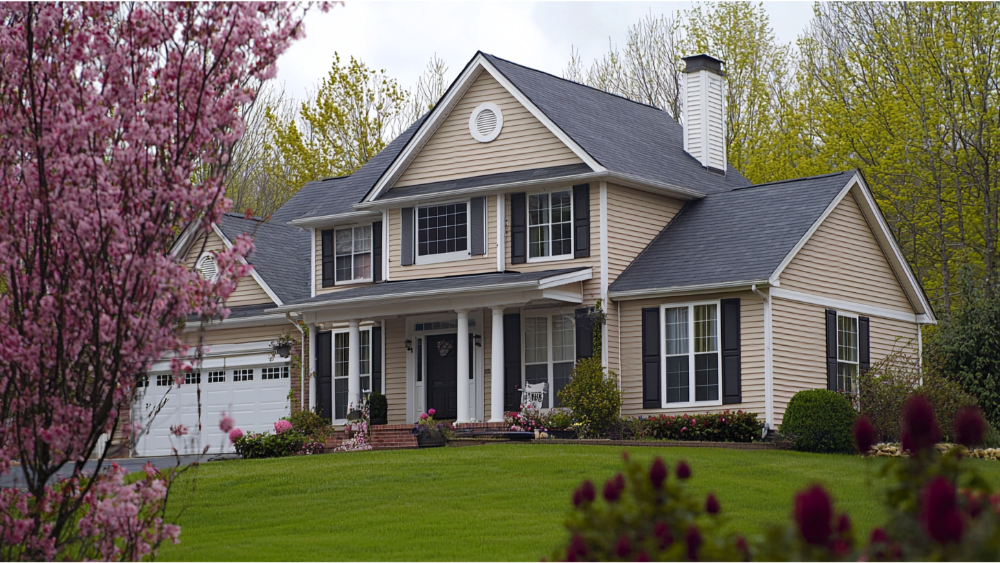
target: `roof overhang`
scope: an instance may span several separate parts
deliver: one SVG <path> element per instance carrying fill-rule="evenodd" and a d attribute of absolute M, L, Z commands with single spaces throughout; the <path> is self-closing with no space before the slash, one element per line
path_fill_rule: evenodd
<path fill-rule="evenodd" d="M 755 286 L 759 288 L 769 287 L 770 283 L 765 279 L 751 280 L 700 284 L 642 289 L 638 290 L 610 291 L 609 297 L 617 301 L 633 300 L 681 295 L 691 295 L 722 292 L 739 291 L 748 291 Z"/>
<path fill-rule="evenodd" d="M 251 265 L 252 269 L 250 271 L 251 276 L 260 286 L 269 297 L 279 306 L 283 304 L 281 300 L 257 272 L 255 267 Z M 213 231 L 222 239 L 227 249 L 232 249 L 232 243 L 219 227 L 218 224 L 213 224 L 212 227 Z M 240 258 L 240 262 L 245 265 L 250 265 L 245 258 Z"/>
<path fill-rule="evenodd" d="M 363 223 L 380 219 L 382 214 L 378 211 L 363 210 L 352 212 L 322 216 L 309 217 L 292 220 L 286 224 L 305 229 L 322 227 L 348 225 Z"/>

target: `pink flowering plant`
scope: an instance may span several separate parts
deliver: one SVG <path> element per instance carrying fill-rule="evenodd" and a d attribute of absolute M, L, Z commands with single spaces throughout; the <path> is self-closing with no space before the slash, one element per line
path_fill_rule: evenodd
<path fill-rule="evenodd" d="M 0 492 L 0 547 L 3 559 L 136 559 L 154 555 L 160 542 L 177 538 L 177 528 L 161 522 L 172 474 L 127 483 L 119 467 L 107 472 L 102 455 L 95 468 L 84 467 L 103 434 L 113 435 L 123 425 L 137 392 L 136 382 L 165 350 L 177 350 L 182 357 L 198 359 L 182 342 L 180 329 L 191 314 L 204 320 L 229 314 L 223 304 L 250 267 L 240 260 L 253 249 L 249 237 L 242 236 L 216 255 L 219 276 L 207 281 L 170 253 L 173 241 L 188 227 L 202 236 L 230 205 L 223 195 L 229 155 L 243 128 L 241 109 L 254 100 L 256 84 L 274 75 L 276 59 L 300 32 L 304 8 L 294 4 L 170 3 L 0 3 L 0 228 L 0 421 L 0 473 L 9 473 L 12 460 L 19 460 L 23 487 Z M 147 430 L 129 423 L 122 429 L 134 439 Z M 177 360 L 171 365 L 178 379 L 190 362 Z M 71 477 L 57 480 L 56 473 L 68 465 Z M 188 428 L 174 426 L 179 439 Z"/>
<path fill-rule="evenodd" d="M 735 412 L 727 411 L 719 413 L 672 415 L 655 415 L 644 420 L 650 437 L 655 439 L 689 441 L 740 442 L 752 442 L 761 438 L 762 424 L 755 413 L 739 410 Z"/>
<path fill-rule="evenodd" d="M 509 412 L 504 415 L 505 423 L 509 429 L 513 431 L 532 432 L 536 430 L 545 431 L 545 417 L 540 411 L 529 406 L 522 405 L 521 412 Z"/>

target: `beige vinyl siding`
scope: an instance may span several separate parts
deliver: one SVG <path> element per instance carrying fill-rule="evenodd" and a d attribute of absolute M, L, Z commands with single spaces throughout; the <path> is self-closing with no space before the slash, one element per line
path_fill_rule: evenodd
<path fill-rule="evenodd" d="M 772 304 L 774 391 L 775 423 L 780 424 L 786 405 L 796 392 L 806 389 L 827 389 L 826 358 L 826 332 L 825 307 L 775 298 Z M 869 326 L 872 364 L 879 362 L 893 349 L 898 337 L 901 346 L 908 343 L 911 347 L 911 353 L 916 353 L 919 326 L 915 323 L 870 316 Z"/>
<path fill-rule="evenodd" d="M 252 276 L 248 275 L 240 280 L 236 288 L 226 301 L 226 307 L 275 303 Z M 219 253 L 227 248 L 224 242 L 214 231 L 203 235 L 195 240 L 188 252 L 185 263 L 188 268 L 194 269 L 202 252 Z"/>
<path fill-rule="evenodd" d="M 487 213 L 486 218 L 486 254 L 482 256 L 471 256 L 467 259 L 431 264 L 414 264 L 407 266 L 401 266 L 401 209 L 392 209 L 389 213 L 389 232 L 390 280 L 395 281 L 492 272 L 497 271 L 496 242 L 496 196 L 486 196 Z M 471 250 L 471 237 L 468 244 Z M 416 232 L 413 239 L 416 244 Z"/>
<path fill-rule="evenodd" d="M 505 172 L 579 163 L 583 162 L 493 78 L 489 73 L 484 71 L 473 83 L 453 110 L 412 161 L 393 186 L 404 186 Z M 492 102 L 500 108 L 503 115 L 503 127 L 498 137 L 489 143 L 481 143 L 473 138 L 469 130 L 469 121 L 472 111 L 484 102 Z"/>
<path fill-rule="evenodd" d="M 853 195 L 849 193 L 824 221 L 780 276 L 781 288 L 810 294 L 912 313 L 913 307 L 908 300 Z"/>
<path fill-rule="evenodd" d="M 607 184 L 608 251 L 608 264 L 609 284 L 613 282 L 648 245 L 676 215 L 684 205 L 682 201 L 668 197 L 613 184 Z"/>
<path fill-rule="evenodd" d="M 202 343 L 206 346 L 211 346 L 227 344 L 242 344 L 254 342 L 268 342 L 275 341 L 283 333 L 290 332 L 296 340 L 300 340 L 301 336 L 296 328 L 289 323 L 260 326 L 248 326 L 232 328 L 222 328 L 222 324 L 217 328 L 209 327 L 203 332 L 196 328 L 186 331 L 184 337 L 185 343 L 191 346 L 198 345 L 199 336 L 203 336 Z"/>
<path fill-rule="evenodd" d="M 686 414 L 740 410 L 756 412 L 762 419 L 765 413 L 764 374 L 764 339 L 763 300 L 751 292 L 724 293 L 624 301 L 614 304 L 620 305 L 621 317 L 621 383 L 623 394 L 622 415 L 627 416 L 645 416 L 662 413 L 673 414 Z M 642 330 L 641 309 L 671 303 L 683 303 L 739 297 L 741 317 L 741 377 L 742 403 L 709 407 L 691 407 L 660 409 L 643 409 L 642 404 Z"/>
<path fill-rule="evenodd" d="M 386 397 L 388 405 L 388 424 L 405 424 L 412 421 L 406 420 L 407 404 L 407 351 L 405 347 L 406 331 L 406 318 L 394 318 L 384 320 L 385 340 L 385 359 L 384 372 Z"/>

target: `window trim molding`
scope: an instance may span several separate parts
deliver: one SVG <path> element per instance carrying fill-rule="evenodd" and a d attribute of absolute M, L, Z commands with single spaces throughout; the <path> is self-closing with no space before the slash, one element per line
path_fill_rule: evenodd
<path fill-rule="evenodd" d="M 856 366 L 856 378 L 860 375 L 860 323 L 859 319 L 860 315 L 851 312 L 836 310 L 837 318 L 837 344 L 838 384 L 838 388 L 837 392 L 841 392 L 847 394 L 857 394 L 857 388 L 856 390 L 857 381 L 855 381 L 855 389 L 851 392 L 839 390 L 839 367 L 841 363 L 850 364 Z M 854 319 L 855 323 L 855 352 L 857 360 L 853 362 L 845 360 L 841 360 L 839 352 L 840 348 L 840 337 L 839 320 L 841 317 Z"/>
<path fill-rule="evenodd" d="M 575 309 L 569 309 L 558 307 L 547 307 L 536 309 L 521 309 L 520 313 L 521 317 L 521 378 L 519 384 L 522 389 L 526 382 L 527 368 L 529 364 L 527 361 L 526 348 L 527 341 L 526 336 L 527 324 L 525 320 L 529 317 L 543 317 L 547 319 L 546 325 L 547 359 L 545 363 L 547 367 L 547 376 L 549 385 L 548 394 L 549 403 L 553 402 L 555 397 L 554 374 L 553 345 L 553 334 L 554 326 L 551 318 L 556 315 L 565 315 L 573 319 L 573 325 L 575 330 Z M 558 363 L 576 363 L 576 345 L 575 338 L 571 338 L 573 349 L 573 359 Z M 565 408 L 543 406 L 539 411 L 548 412 L 554 408 Z M 539 362 L 534 362 L 530 365 L 543 365 Z"/>
<path fill-rule="evenodd" d="M 693 301 L 660 304 L 660 352 L 661 402 L 662 408 L 667 409 L 698 407 L 714 407 L 723 405 L 721 368 L 722 364 L 721 327 L 721 299 Z M 716 305 L 716 352 L 718 359 L 718 399 L 710 401 L 698 401 L 694 399 L 696 388 L 694 369 L 694 321 L 693 308 L 700 305 Z M 665 310 L 669 308 L 680 308 L 686 306 L 689 310 L 688 331 L 689 383 L 689 401 L 683 402 L 668 402 L 666 348 Z"/>
<path fill-rule="evenodd" d="M 452 201 L 414 206 L 413 229 L 414 260 L 412 265 L 424 265 L 459 261 L 472 259 L 471 248 L 471 199 L 450 200 Z M 421 255 L 419 251 L 420 240 L 419 217 L 419 212 L 421 208 L 442 206 L 450 204 L 464 204 L 466 208 L 466 250 L 437 254 Z"/>
<path fill-rule="evenodd" d="M 374 278 L 373 275 L 362 279 L 354 279 L 341 281 L 337 279 L 337 258 L 339 257 L 336 251 L 337 237 L 337 232 L 350 229 L 352 233 L 352 271 L 353 275 L 353 257 L 365 254 L 363 253 L 353 253 L 354 229 L 368 226 L 372 241 L 374 238 L 372 231 L 373 227 L 373 223 L 365 223 L 365 224 L 345 225 L 338 227 L 330 227 L 333 231 L 334 259 L 334 286 L 343 286 L 373 283 Z M 370 265 L 370 270 L 374 271 L 374 249 L 371 243 L 370 248 L 368 252 Z"/>
<path fill-rule="evenodd" d="M 336 412 L 336 392 L 335 381 L 338 379 L 349 379 L 350 375 L 339 377 L 336 374 L 336 335 L 341 334 L 348 334 L 348 366 L 350 361 L 350 345 L 349 341 L 350 327 L 330 329 L 331 337 L 331 391 L 332 395 L 331 400 L 332 415 L 335 416 Z M 371 374 L 372 363 L 371 348 L 372 344 L 371 335 L 371 330 L 375 325 L 359 327 L 359 335 L 365 332 L 369 332 L 369 370 L 367 376 L 369 379 L 369 386 L 371 386 L 372 372 Z M 347 418 L 339 419 L 331 418 L 331 426 L 343 425 L 347 423 Z M 359 370 L 359 379 L 362 379 L 367 375 Z M 385 381 L 384 362 L 383 363 L 383 382 Z M 362 387 L 361 394 L 366 393 Z M 361 361 L 359 357 L 359 367 Z M 373 391 L 369 390 L 369 394 Z"/>
<path fill-rule="evenodd" d="M 525 209 L 526 249 L 526 263 L 535 263 L 554 262 L 574 259 L 575 231 L 573 227 L 574 219 L 573 207 L 574 201 L 573 188 L 571 187 L 548 188 L 526 193 Z M 531 257 L 531 249 L 530 234 L 532 226 L 530 223 L 530 197 L 546 193 L 550 196 L 549 211 L 551 219 L 551 193 L 568 191 L 570 195 L 570 250 L 568 253 L 555 256 Z M 550 228 L 550 237 L 552 224 L 551 220 L 546 225 Z M 551 252 L 551 238 L 550 240 L 550 254 Z"/>

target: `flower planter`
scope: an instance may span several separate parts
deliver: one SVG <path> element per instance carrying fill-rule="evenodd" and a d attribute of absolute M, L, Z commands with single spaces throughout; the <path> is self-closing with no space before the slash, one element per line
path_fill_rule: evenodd
<path fill-rule="evenodd" d="M 577 433 L 575 429 L 568 429 L 566 430 L 549 430 L 548 433 L 551 438 L 560 439 L 573 439 L 577 438 Z"/>
<path fill-rule="evenodd" d="M 283 358 L 289 357 L 291 348 L 291 344 L 279 344 L 274 347 L 274 352 L 279 356 Z"/>
<path fill-rule="evenodd" d="M 441 447 L 446 445 L 445 437 L 439 433 L 428 433 L 420 432 L 416 434 L 417 444 L 419 448 Z"/>

